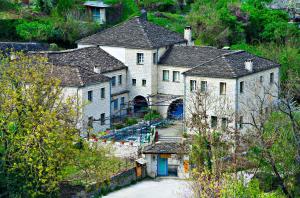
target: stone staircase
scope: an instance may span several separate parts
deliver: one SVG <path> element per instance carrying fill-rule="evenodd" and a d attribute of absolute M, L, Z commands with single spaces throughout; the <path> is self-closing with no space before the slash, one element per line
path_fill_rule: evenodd
<path fill-rule="evenodd" d="M 158 141 L 163 142 L 181 142 L 182 141 L 182 137 L 180 136 L 163 136 L 159 135 Z"/>

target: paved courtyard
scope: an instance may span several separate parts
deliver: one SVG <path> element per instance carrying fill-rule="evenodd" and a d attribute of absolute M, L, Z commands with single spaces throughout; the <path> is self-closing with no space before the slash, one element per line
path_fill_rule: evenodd
<path fill-rule="evenodd" d="M 167 128 L 158 129 L 159 135 L 164 136 L 182 136 L 183 130 L 183 125 L 182 121 L 174 121 L 172 125 Z"/>
<path fill-rule="evenodd" d="M 188 187 L 189 183 L 187 181 L 170 178 L 157 178 L 159 179 L 151 180 L 146 180 L 122 189 L 111 193 L 106 196 L 103 197 L 105 198 L 189 198 Z"/>

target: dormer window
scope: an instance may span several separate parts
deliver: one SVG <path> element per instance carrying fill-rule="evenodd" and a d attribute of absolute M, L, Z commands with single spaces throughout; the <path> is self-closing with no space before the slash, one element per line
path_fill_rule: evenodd
<path fill-rule="evenodd" d="M 140 64 L 144 64 L 144 54 L 142 53 L 137 53 L 137 64 L 142 65 Z"/>

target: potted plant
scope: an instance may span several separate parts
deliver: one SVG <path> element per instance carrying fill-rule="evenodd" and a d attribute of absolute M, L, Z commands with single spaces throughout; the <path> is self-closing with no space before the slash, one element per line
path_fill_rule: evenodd
<path fill-rule="evenodd" d="M 124 145 L 125 141 L 123 140 L 122 139 L 121 144 Z"/>
<path fill-rule="evenodd" d="M 102 139 L 102 142 L 105 143 L 106 143 L 107 140 L 106 139 Z"/>

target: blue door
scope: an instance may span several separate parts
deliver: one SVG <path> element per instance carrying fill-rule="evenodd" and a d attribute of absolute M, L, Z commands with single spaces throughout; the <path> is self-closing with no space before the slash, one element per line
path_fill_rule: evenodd
<path fill-rule="evenodd" d="M 157 166 L 158 172 L 158 176 L 167 176 L 168 174 L 168 159 L 166 158 L 160 158 L 158 154 L 158 162 Z"/>

